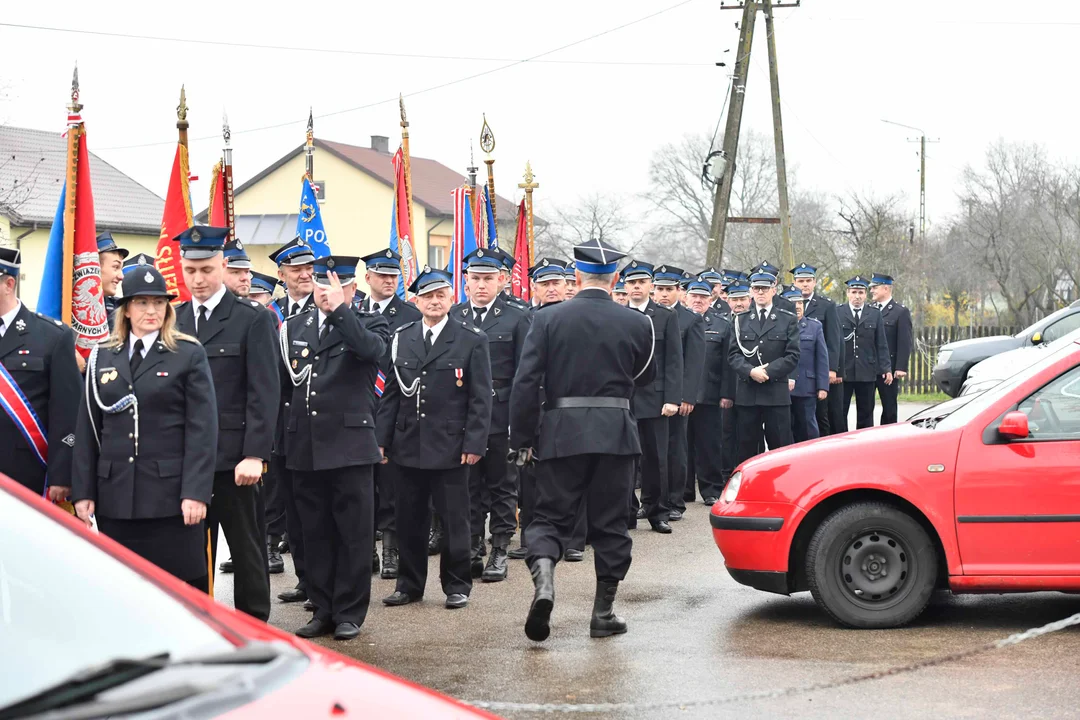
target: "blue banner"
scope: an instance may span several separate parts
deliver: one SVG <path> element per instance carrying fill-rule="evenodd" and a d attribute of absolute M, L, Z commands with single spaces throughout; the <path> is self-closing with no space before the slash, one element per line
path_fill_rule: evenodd
<path fill-rule="evenodd" d="M 486 203 L 485 204 L 487 219 L 487 247 L 494 249 L 498 249 L 498 239 L 493 206 L 494 200 L 490 195 L 488 186 L 484 185 L 483 190 Z"/>
<path fill-rule="evenodd" d="M 55 319 L 63 319 L 61 308 L 63 295 L 64 246 L 66 191 L 66 183 L 62 190 L 50 234 L 36 309 L 39 313 Z"/>
<path fill-rule="evenodd" d="M 314 185 L 305 176 L 302 180 L 302 190 L 297 228 L 296 232 L 312 250 L 317 259 L 332 255 L 321 215 L 321 211 L 316 197 Z"/>
<path fill-rule="evenodd" d="M 397 227 L 397 193 L 395 193 L 392 203 L 392 212 L 390 228 L 390 249 L 394 252 L 400 254 L 400 245 Z M 398 280 L 396 293 L 401 300 L 406 300 L 406 289 L 404 286 L 404 273 L 403 271 Z M 404 259 L 402 259 L 401 263 L 405 263 Z"/>

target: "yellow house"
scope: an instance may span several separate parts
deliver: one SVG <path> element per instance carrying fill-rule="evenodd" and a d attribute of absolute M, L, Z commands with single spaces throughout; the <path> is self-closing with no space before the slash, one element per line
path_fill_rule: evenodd
<path fill-rule="evenodd" d="M 314 180 L 320 191 L 320 209 L 330 245 L 335 253 L 362 257 L 388 247 L 393 193 L 394 174 L 388 137 L 372 136 L 369 148 L 315 139 Z M 234 190 L 237 237 L 244 243 L 257 271 L 276 276 L 276 268 L 267 256 L 295 236 L 302 177 L 306 169 L 305 149 L 302 144 Z M 414 246 L 419 263 L 441 268 L 446 267 L 453 233 L 453 211 L 452 190 L 466 182 L 466 177 L 434 160 L 412 156 L 410 161 L 413 196 Z M 513 202 L 497 196 L 496 211 L 499 238 L 505 248 L 513 244 L 517 209 Z M 197 216 L 204 222 L 206 211 Z"/>
<path fill-rule="evenodd" d="M 0 126 L 0 245 L 21 250 L 21 270 L 18 292 L 21 300 L 30 308 L 36 307 L 49 235 L 65 179 L 65 159 L 68 141 L 57 130 L 46 131 Z M 164 204 L 162 198 L 91 153 L 91 176 L 97 232 L 111 231 L 117 244 L 134 254 L 142 252 L 155 256 Z"/>

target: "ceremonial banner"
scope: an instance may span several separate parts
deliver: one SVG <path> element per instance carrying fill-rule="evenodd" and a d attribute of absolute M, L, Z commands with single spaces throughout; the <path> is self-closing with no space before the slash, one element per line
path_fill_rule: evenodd
<path fill-rule="evenodd" d="M 477 249 L 476 234 L 473 226 L 469 187 L 462 186 L 453 190 L 452 195 L 454 199 L 454 233 L 449 262 L 446 271 L 451 274 L 454 280 L 455 303 L 461 302 L 466 298 L 464 290 L 464 273 L 463 264 L 464 258 Z"/>
<path fill-rule="evenodd" d="M 73 240 L 71 244 L 71 277 L 65 277 L 65 235 L 71 234 L 72 228 L 67 227 L 68 190 L 66 181 L 62 188 L 57 210 L 50 233 L 37 309 L 42 314 L 60 320 L 65 320 L 70 312 L 70 324 L 75 333 L 77 351 L 84 357 L 88 356 L 92 347 L 108 336 L 107 315 L 105 311 L 97 249 L 94 205 L 91 185 L 89 157 L 85 131 L 80 124 L 69 129 L 69 133 L 74 133 L 78 147 L 76 156 L 68 158 L 68 170 L 66 177 L 75 177 Z M 64 308 L 65 284 L 70 290 L 70 307 Z"/>
<path fill-rule="evenodd" d="M 228 226 L 226 212 L 226 200 L 225 196 L 226 184 L 224 164 L 220 161 L 214 166 L 212 174 L 207 225 L 215 227 L 224 227 Z"/>
<path fill-rule="evenodd" d="M 406 290 L 416 279 L 418 268 L 412 236 L 412 230 L 409 209 L 403 152 L 400 146 L 392 160 L 395 173 L 393 210 L 390 245 L 393 250 L 401 255 L 401 277 L 399 283 L 398 295 L 404 300 Z"/>
<path fill-rule="evenodd" d="M 514 253 L 515 261 L 512 274 L 512 293 L 525 302 L 529 302 L 531 298 L 529 278 L 529 248 L 527 222 L 527 213 L 524 199 L 522 199 L 518 209 L 518 219 Z"/>
<path fill-rule="evenodd" d="M 497 249 L 498 247 L 497 228 L 494 215 L 494 204 L 495 200 L 490 197 L 488 186 L 484 185 L 482 193 L 483 201 L 483 205 L 485 213 L 485 224 L 487 241 L 486 247 Z"/>
<path fill-rule="evenodd" d="M 476 201 L 473 216 L 473 220 L 476 237 L 477 246 L 481 248 L 485 248 L 489 247 L 488 243 L 487 226 L 487 216 L 485 202 L 486 194 L 486 185 L 482 188 L 476 187 Z"/>
<path fill-rule="evenodd" d="M 313 184 L 306 175 L 302 179 L 302 188 L 298 221 L 296 232 L 312 250 L 316 259 L 330 256 L 331 252 L 324 226 L 314 184 Z"/>
<path fill-rule="evenodd" d="M 190 293 L 186 287 L 180 265 L 179 243 L 172 240 L 193 225 L 190 197 L 189 178 L 188 150 L 185 145 L 178 143 L 167 192 L 156 255 L 155 265 L 165 279 L 168 291 L 177 295 L 175 303 L 190 300 Z"/>

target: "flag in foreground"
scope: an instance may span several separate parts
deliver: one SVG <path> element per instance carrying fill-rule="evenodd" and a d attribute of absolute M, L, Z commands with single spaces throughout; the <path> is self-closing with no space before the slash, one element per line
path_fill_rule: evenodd
<path fill-rule="evenodd" d="M 529 250 L 526 207 L 524 198 L 518 206 L 518 218 L 514 252 L 515 262 L 512 273 L 512 293 L 525 302 L 529 302 L 531 298 L 531 290 L 529 282 Z"/>
<path fill-rule="evenodd" d="M 193 225 L 190 197 L 188 150 L 182 143 L 178 143 L 167 192 L 156 255 L 155 266 L 165 279 L 168 292 L 177 296 L 175 303 L 191 300 L 190 293 L 185 284 L 179 261 L 179 243 L 174 239 Z"/>
<path fill-rule="evenodd" d="M 463 267 L 464 259 L 477 249 L 477 238 L 474 227 L 470 199 L 470 191 L 468 187 L 463 186 L 453 190 L 452 195 L 454 199 L 454 233 L 449 262 L 446 270 L 453 277 L 455 303 L 461 303 L 466 297 L 464 291 L 464 283 L 465 277 Z"/>
<path fill-rule="evenodd" d="M 391 227 L 390 248 L 401 255 L 401 274 L 397 293 L 402 299 L 406 299 L 405 291 L 417 278 L 417 265 L 412 237 L 411 216 L 409 211 L 407 185 L 403 152 L 400 146 L 392 160 L 395 173 L 393 209 Z"/>
<path fill-rule="evenodd" d="M 316 187 L 306 174 L 302 179 L 302 188 L 298 221 L 296 233 L 311 249 L 316 259 L 330 256 L 331 252 L 324 226 L 319 205 L 316 194 Z"/>

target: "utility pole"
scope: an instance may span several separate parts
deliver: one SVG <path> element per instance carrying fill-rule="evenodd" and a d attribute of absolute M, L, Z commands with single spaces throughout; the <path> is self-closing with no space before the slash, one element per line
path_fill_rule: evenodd
<path fill-rule="evenodd" d="M 922 129 L 882 118 L 882 122 L 917 131 L 920 137 L 914 139 L 909 138 L 907 142 L 918 142 L 920 146 L 919 154 L 920 158 L 920 187 L 919 210 L 919 235 L 920 243 L 925 242 L 926 220 L 926 142 L 939 142 L 935 140 L 927 140 L 926 134 Z"/>
<path fill-rule="evenodd" d="M 786 162 L 783 135 L 781 111 L 774 21 L 772 0 L 764 0 L 764 8 L 766 25 L 773 123 L 775 156 L 776 161 L 782 245 L 781 248 L 782 272 L 788 283 L 792 282 L 790 270 L 795 263 L 791 235 L 791 225 L 786 178 Z"/>

